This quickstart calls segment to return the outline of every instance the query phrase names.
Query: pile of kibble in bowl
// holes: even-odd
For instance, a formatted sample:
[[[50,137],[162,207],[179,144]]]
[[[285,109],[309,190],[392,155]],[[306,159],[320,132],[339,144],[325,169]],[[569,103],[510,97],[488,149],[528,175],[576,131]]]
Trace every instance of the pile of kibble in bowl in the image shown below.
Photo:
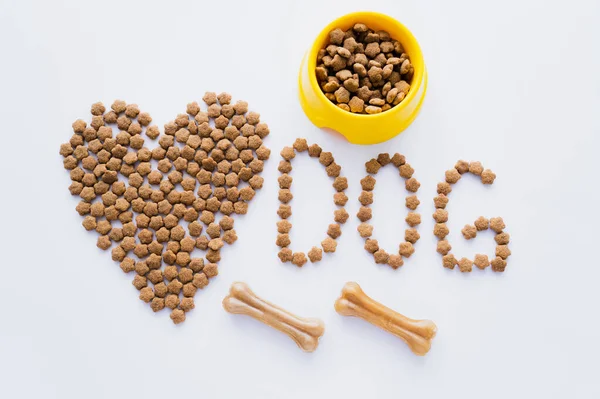
[[[344,31],[338,28],[330,32],[328,45],[319,51],[317,58],[316,76],[318,82],[326,97],[340,108],[353,113],[365,114],[377,114],[388,110],[401,103],[410,90],[410,83],[415,70],[401,44],[391,38],[387,31],[374,31],[363,24],[357,23],[351,29]]]

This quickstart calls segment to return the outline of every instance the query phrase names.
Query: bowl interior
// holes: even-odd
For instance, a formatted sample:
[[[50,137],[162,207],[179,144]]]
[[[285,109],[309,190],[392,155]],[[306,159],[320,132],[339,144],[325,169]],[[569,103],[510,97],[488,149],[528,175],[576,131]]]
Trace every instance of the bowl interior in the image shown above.
[[[416,40],[412,34],[406,27],[396,20],[384,14],[373,12],[355,12],[341,17],[333,21],[322,30],[313,44],[309,55],[308,64],[310,80],[314,90],[318,91],[317,95],[329,104],[335,111],[340,113],[340,115],[364,118],[380,118],[395,112],[400,112],[404,105],[410,102],[419,88],[423,77],[424,65],[422,54],[419,46]],[[329,38],[329,32],[337,28],[347,30],[357,23],[363,23],[373,30],[384,30],[388,32],[393,40],[397,40],[401,43],[413,66],[414,72],[411,83],[411,89],[406,97],[401,103],[387,111],[377,114],[356,114],[343,110],[335,105],[325,96],[317,82],[315,71],[318,52],[327,45]]]

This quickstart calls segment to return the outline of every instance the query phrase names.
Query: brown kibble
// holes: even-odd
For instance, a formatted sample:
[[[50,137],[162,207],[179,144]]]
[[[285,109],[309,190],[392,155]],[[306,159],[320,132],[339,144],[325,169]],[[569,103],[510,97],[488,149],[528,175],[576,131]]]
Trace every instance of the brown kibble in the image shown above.
[[[366,239],[364,247],[366,251],[373,254],[374,253],[378,250],[379,250],[378,241],[374,239]]]
[[[313,144],[308,148],[309,156],[314,157],[320,157],[322,150],[320,146],[316,144]]]
[[[490,227],[493,231],[497,233],[501,233],[506,226],[502,218],[500,217],[490,218]]]
[[[327,253],[334,253],[337,247],[337,243],[336,240],[330,237],[328,237],[322,241],[321,244],[323,251]]]
[[[302,267],[307,261],[306,255],[302,252],[296,252],[294,253],[293,253],[291,262],[295,265],[299,267]]]
[[[314,263],[319,261],[322,260],[322,251],[320,248],[316,247],[312,247],[310,251],[308,253],[308,257],[311,262]]]
[[[492,270],[495,272],[504,272],[507,264],[506,260],[505,260],[500,257],[495,257],[491,262]]]
[[[438,183],[437,188],[437,192],[438,194],[442,194],[446,196],[452,191],[452,189],[449,183],[445,182],[441,182],[443,183]]]
[[[447,211],[443,209],[436,209],[436,211],[432,214],[434,220],[438,223],[444,223],[448,221],[448,211]]]
[[[450,251],[453,248],[447,240],[439,240],[437,244],[437,252],[443,255],[447,255]]]
[[[487,169],[481,173],[481,179],[482,183],[488,185],[493,184],[494,180],[495,180],[496,176],[491,170]]]
[[[336,239],[340,237],[342,233],[341,230],[341,226],[338,224],[331,224],[328,226],[328,230],[327,233],[331,238]]]
[[[489,266],[490,262],[487,255],[481,254],[476,254],[473,262],[475,266],[482,270]]]
[[[327,167],[331,165],[334,161],[334,160],[333,156],[331,152],[321,152],[319,156],[319,161],[323,166]]]
[[[171,311],[170,317],[174,324],[179,324],[185,321],[186,317],[184,311],[180,309],[175,309]]]
[[[450,184],[454,184],[460,180],[461,176],[457,169],[453,168],[445,172],[445,178],[446,182]]]
[[[374,189],[376,181],[373,177],[369,175],[364,178],[360,181],[362,189],[365,191],[371,191]]]
[[[471,162],[469,166],[469,172],[476,175],[481,176],[481,175],[483,172],[483,167],[481,163],[477,161],[473,161],[475,162]]]
[[[150,287],[145,287],[140,290],[140,293],[139,298],[143,301],[147,303],[148,303],[154,299],[155,295],[152,288]]]
[[[436,208],[440,209],[444,209],[446,206],[449,200],[444,194],[440,194],[434,198],[434,203]]]
[[[279,187],[282,189],[289,189],[291,186],[293,179],[291,176],[286,173],[285,173],[278,177],[278,179]]]
[[[371,236],[373,231],[373,226],[366,223],[361,223],[358,227],[357,229],[361,237],[366,238]]]
[[[454,168],[461,174],[467,173],[469,170],[470,166],[469,162],[462,160],[460,160],[456,163]]]
[[[294,150],[298,152],[303,152],[308,150],[308,145],[306,139],[302,138],[297,138],[294,143],[293,146]]]
[[[472,271],[473,261],[470,260],[470,259],[462,257],[458,262],[459,270],[462,272],[470,272]]]
[[[399,172],[400,176],[406,179],[410,179],[414,173],[414,170],[410,165],[405,163],[399,167]]]
[[[511,254],[511,252],[507,245],[497,245],[496,248],[495,255],[503,259],[507,259]]]
[[[296,154],[295,153],[294,148],[290,147],[285,147],[281,150],[280,155],[287,161],[289,161],[294,158]]]
[[[417,230],[413,228],[410,228],[405,230],[405,241],[415,244],[420,238],[420,235]]]
[[[509,243],[510,239],[510,235],[507,233],[499,233],[495,235],[495,240],[498,245],[506,245]]]
[[[443,267],[454,270],[454,268],[458,263],[458,262],[454,255],[450,254],[446,255],[443,255],[442,260]]]
[[[279,251],[278,256],[282,263],[291,262],[293,257],[293,255],[291,249],[287,248],[283,248]]]
[[[343,208],[342,208],[334,211],[334,219],[337,223],[341,223],[342,224],[346,222],[349,217],[349,215],[345,209]]]
[[[348,187],[348,181],[346,177],[336,177],[334,181],[333,186],[336,190],[338,192],[340,192],[346,190]]]
[[[376,174],[379,170],[381,167],[381,166],[377,160],[373,158],[365,163],[365,166],[367,173],[374,174]]]
[[[402,256],[407,258],[411,256],[415,251],[415,250],[412,243],[408,242],[402,242],[399,246],[399,254]]]
[[[290,206],[288,205],[280,205],[278,210],[277,213],[281,219],[285,219],[289,218],[292,214],[292,211]]]
[[[132,283],[136,289],[140,290],[147,286],[147,279],[144,277],[136,274],[133,279]]]
[[[461,232],[465,239],[469,240],[475,238],[477,234],[477,229],[475,226],[466,224],[468,225],[465,225],[461,231]]]
[[[276,245],[280,247],[285,247],[289,246],[291,242],[288,234],[278,234],[277,237],[276,241]]]
[[[438,238],[441,240],[445,238],[450,232],[450,231],[446,225],[446,223],[437,223],[433,229],[433,234]]]
[[[289,221],[285,220],[282,220],[277,222],[277,227],[278,233],[283,234],[288,234],[292,227],[292,225]]]
[[[406,197],[405,204],[408,209],[412,210],[416,210],[420,202],[416,195],[414,195]]]
[[[407,216],[405,219],[405,221],[410,225],[408,226],[414,227],[420,224],[421,222],[421,218],[420,214],[412,212],[408,212]]]
[[[405,186],[408,191],[413,192],[417,192],[420,187],[420,183],[414,178],[409,178],[409,179],[405,181]]]
[[[375,262],[375,263],[380,264],[387,264],[389,260],[389,255],[385,250],[381,249],[380,249],[373,254]]]
[[[392,164],[398,168],[405,164],[405,158],[403,155],[396,153],[392,156],[391,160]]]
[[[362,222],[366,222],[372,218],[372,212],[371,208],[363,206],[361,206],[357,214],[358,219]]]
[[[479,217],[479,218],[475,220],[474,224],[477,230],[477,231],[481,231],[486,230],[489,228],[489,220],[486,218],[482,216]]]

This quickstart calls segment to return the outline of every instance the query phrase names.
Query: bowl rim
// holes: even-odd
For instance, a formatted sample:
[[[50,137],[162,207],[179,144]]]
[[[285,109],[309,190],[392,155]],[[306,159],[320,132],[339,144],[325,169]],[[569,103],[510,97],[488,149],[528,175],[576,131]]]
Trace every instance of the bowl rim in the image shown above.
[[[419,91],[422,82],[425,67],[421,49],[416,39],[410,30],[400,22],[391,16],[377,12],[371,11],[357,11],[340,16],[331,22],[321,30],[315,39],[308,55],[309,80],[311,85],[316,92],[318,97],[328,105],[325,106],[347,118],[369,118],[374,119],[388,117],[400,112],[407,107]],[[319,43],[323,42],[330,31],[349,19],[355,19],[366,15],[383,19],[399,28],[404,34],[403,39],[410,41],[415,50],[413,54],[408,54],[411,60],[418,59],[423,67],[415,70],[409,92],[403,101],[389,110],[375,114],[359,114],[344,110],[335,105],[326,97],[318,83],[316,77],[316,60],[318,52],[321,48]],[[403,40],[393,39],[398,41],[404,46]]]

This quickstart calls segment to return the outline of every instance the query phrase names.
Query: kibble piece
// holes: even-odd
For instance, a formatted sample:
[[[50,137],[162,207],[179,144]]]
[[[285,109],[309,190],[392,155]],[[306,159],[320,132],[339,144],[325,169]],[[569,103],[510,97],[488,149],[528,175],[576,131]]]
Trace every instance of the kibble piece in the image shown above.
[[[346,222],[348,220],[349,216],[348,212],[343,208],[342,208],[334,211],[334,219],[337,223],[341,223],[342,224]]]
[[[345,206],[348,200],[348,197],[342,192],[336,192],[334,195],[334,203],[338,206]]]
[[[434,220],[438,223],[444,223],[448,221],[448,211],[447,211],[443,209],[436,209],[436,211],[432,214]]]
[[[365,191],[371,191],[374,189],[376,181],[371,175],[367,176],[360,181],[362,189]]]
[[[481,176],[484,170],[482,165],[480,162],[476,161],[469,163],[469,172],[476,175]]]
[[[510,239],[510,237],[508,233],[499,233],[495,235],[495,240],[498,245],[505,245],[509,243]]]
[[[443,183],[438,183],[437,188],[437,193],[446,196],[452,191],[452,189],[449,183],[445,182],[441,182]]]
[[[363,206],[361,206],[357,214],[358,219],[362,222],[366,222],[372,218],[372,212],[371,208]]]
[[[495,272],[504,272],[507,264],[506,260],[505,260],[500,257],[495,257],[491,262],[492,270]]]
[[[507,259],[511,254],[511,252],[507,245],[497,245],[496,248],[495,255],[503,259]]]
[[[489,260],[487,255],[481,254],[476,254],[473,262],[475,266],[482,270],[489,266],[490,264]]]
[[[414,178],[408,178],[410,179],[406,180],[405,185],[406,189],[411,192],[417,192],[420,186],[420,183]]]
[[[459,160],[455,165],[455,167],[454,168],[461,174],[467,173],[469,170],[470,166],[469,162],[463,160]]]
[[[308,253],[308,257],[311,262],[314,263],[319,261],[322,260],[322,251],[320,248],[316,247],[312,247],[310,251]]]
[[[502,218],[500,217],[490,218],[490,227],[493,231],[497,233],[501,233],[506,226]]]
[[[469,240],[475,238],[477,234],[477,229],[475,226],[466,224],[468,225],[465,225],[461,231],[461,232],[465,239]]]
[[[454,184],[460,180],[461,176],[460,172],[455,168],[454,168],[445,172],[445,178],[446,182],[450,184]]]
[[[394,270],[404,265],[404,260],[403,260],[401,255],[390,254],[388,258],[387,264],[391,266]]]
[[[302,267],[307,261],[306,255],[302,252],[296,252],[294,253],[293,253],[291,262],[295,265],[299,267]]]
[[[462,272],[470,272],[472,271],[473,261],[470,260],[470,259],[462,257],[458,262],[459,270]]]
[[[450,254],[446,255],[445,254],[442,258],[443,267],[450,269],[454,269],[454,268],[458,263],[458,262],[454,255]]]
[[[341,230],[341,226],[338,224],[331,224],[328,226],[328,230],[327,232],[328,236],[334,239],[336,239],[340,237],[342,233]]]
[[[474,224],[477,230],[477,231],[481,231],[486,230],[489,228],[489,220],[486,218],[482,216],[479,217],[479,218],[475,220]]]
[[[278,256],[282,263],[291,262],[292,260],[293,254],[290,248],[283,248],[279,251]]]
[[[162,298],[158,297],[154,297],[151,302],[151,309],[155,312],[157,312],[165,308],[165,300]]]
[[[481,179],[482,183],[488,185],[493,183],[496,177],[496,176],[491,170],[487,169],[481,173]]]
[[[414,227],[420,224],[421,222],[421,218],[420,214],[412,212],[409,212],[406,217],[405,220],[408,224],[409,226]]]
[[[289,246],[291,242],[288,234],[278,234],[277,236],[276,245],[280,247],[285,247]]]
[[[436,208],[443,209],[445,208],[449,200],[444,194],[440,194],[434,198],[434,203]]]
[[[282,220],[277,222],[277,227],[278,233],[282,234],[286,234],[290,232],[292,227],[292,225],[289,221],[285,220]]]
[[[365,242],[365,243],[364,247],[366,251],[373,254],[374,253],[379,250],[378,241],[374,239],[367,239]]]
[[[357,229],[361,237],[366,238],[372,236],[373,226],[366,223],[361,223],[358,227]]]
[[[292,214],[292,211],[290,206],[288,205],[280,205],[278,210],[277,213],[281,219],[285,219],[289,218]]]
[[[405,230],[405,241],[415,244],[420,238],[420,235],[417,230],[413,228],[410,228]]]
[[[329,237],[328,237],[322,241],[321,244],[323,251],[327,253],[334,253],[337,247],[337,243],[333,238]]]
[[[389,260],[389,255],[385,250],[381,249],[380,249],[373,254],[375,262],[375,263],[380,264],[387,264]]]
[[[437,244],[437,252],[443,255],[447,255],[450,251],[453,248],[447,240],[439,240]]]
[[[290,147],[284,147],[281,151],[280,153],[282,157],[283,158],[287,161],[289,161],[295,157],[295,153],[294,148]]]
[[[407,258],[411,256],[415,251],[415,250],[412,243],[408,242],[402,242],[399,246],[399,254],[402,256]]]

